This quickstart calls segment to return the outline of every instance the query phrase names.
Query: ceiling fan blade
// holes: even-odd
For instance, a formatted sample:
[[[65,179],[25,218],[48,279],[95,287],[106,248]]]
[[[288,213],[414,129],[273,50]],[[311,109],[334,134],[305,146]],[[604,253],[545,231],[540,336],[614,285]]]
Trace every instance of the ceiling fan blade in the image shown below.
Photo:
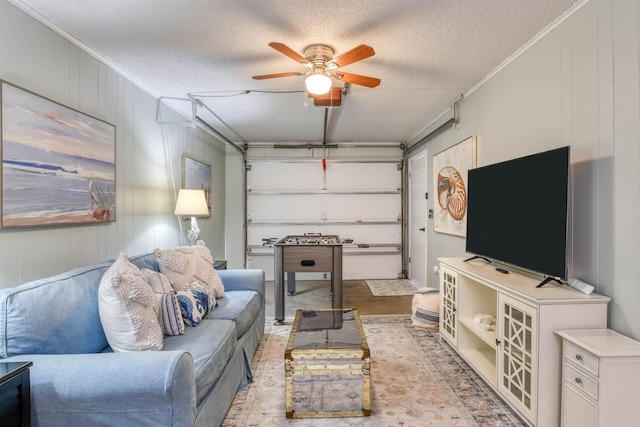
[[[284,44],[277,42],[270,42],[269,46],[277,50],[281,53],[287,56],[300,64],[304,65],[308,63],[307,59],[302,56],[298,53]]]
[[[294,76],[299,76],[304,75],[304,73],[294,72],[288,72],[284,73],[281,73],[262,75],[253,76],[253,79],[259,80],[275,78]]]
[[[345,82],[359,85],[364,86],[371,88],[378,86],[381,82],[381,80],[377,78],[342,72],[338,72],[334,73],[334,77]]]
[[[329,61],[335,63],[338,67],[342,67],[364,59],[376,54],[373,48],[367,45],[362,44],[342,54],[335,58]]]

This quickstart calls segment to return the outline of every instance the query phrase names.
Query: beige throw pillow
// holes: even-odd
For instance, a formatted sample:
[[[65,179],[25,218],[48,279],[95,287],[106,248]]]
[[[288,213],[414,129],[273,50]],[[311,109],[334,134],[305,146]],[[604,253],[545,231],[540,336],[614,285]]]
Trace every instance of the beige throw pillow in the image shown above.
[[[161,350],[163,346],[163,332],[159,323],[155,308],[155,296],[144,275],[139,268],[130,262],[125,254],[121,254],[102,277],[99,288],[99,314],[105,335],[110,346],[114,351],[118,352],[152,350]]]
[[[143,268],[142,271],[145,276],[147,281],[149,285],[152,289],[155,294],[161,294],[174,291],[172,287],[170,282],[166,276],[161,273],[147,268]]]
[[[193,246],[188,246],[165,250],[155,249],[154,253],[158,261],[160,272],[168,278],[175,291],[182,291],[187,289],[191,283],[196,282],[200,284],[212,294],[216,299],[225,297],[224,286],[219,276],[213,267],[213,259],[210,251],[201,239]]]
[[[185,327],[176,293],[172,287],[168,278],[161,273],[152,269],[143,268],[142,272],[146,278],[148,284],[154,293],[155,299],[155,310],[164,335],[180,335],[185,333]]]

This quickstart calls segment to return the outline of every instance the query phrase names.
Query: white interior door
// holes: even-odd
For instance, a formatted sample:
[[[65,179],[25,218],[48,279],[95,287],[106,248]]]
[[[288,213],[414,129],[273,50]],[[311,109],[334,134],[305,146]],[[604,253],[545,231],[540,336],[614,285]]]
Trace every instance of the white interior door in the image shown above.
[[[426,286],[426,254],[426,234],[426,179],[426,150],[409,159],[409,220],[408,224],[409,262],[409,278],[415,282],[418,286]]]

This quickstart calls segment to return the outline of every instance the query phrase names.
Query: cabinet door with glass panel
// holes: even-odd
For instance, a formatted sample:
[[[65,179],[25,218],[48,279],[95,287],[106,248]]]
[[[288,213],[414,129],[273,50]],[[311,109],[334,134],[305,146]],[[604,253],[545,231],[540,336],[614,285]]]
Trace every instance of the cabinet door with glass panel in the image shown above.
[[[537,368],[537,310],[530,306],[503,294],[499,294],[499,314],[500,320],[498,324],[498,387],[500,394],[519,410],[530,421],[535,425],[537,373],[533,371]]]
[[[457,331],[458,279],[458,273],[442,265],[440,267],[440,323],[439,328],[441,336],[447,340],[455,347],[457,346]]]

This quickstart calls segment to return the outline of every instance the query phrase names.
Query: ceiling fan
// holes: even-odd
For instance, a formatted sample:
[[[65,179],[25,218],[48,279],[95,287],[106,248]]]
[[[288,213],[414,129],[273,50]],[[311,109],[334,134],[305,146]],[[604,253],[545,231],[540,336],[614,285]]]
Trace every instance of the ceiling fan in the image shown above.
[[[382,80],[376,78],[338,71],[342,67],[367,58],[375,54],[374,49],[367,45],[362,44],[336,57],[332,48],[321,44],[312,45],[306,48],[303,56],[282,43],[272,42],[268,45],[309,69],[305,72],[290,72],[252,76],[258,80],[283,77],[308,75],[305,81],[308,92],[313,95],[322,95],[328,93],[331,89],[333,79],[372,88],[378,86]]]

